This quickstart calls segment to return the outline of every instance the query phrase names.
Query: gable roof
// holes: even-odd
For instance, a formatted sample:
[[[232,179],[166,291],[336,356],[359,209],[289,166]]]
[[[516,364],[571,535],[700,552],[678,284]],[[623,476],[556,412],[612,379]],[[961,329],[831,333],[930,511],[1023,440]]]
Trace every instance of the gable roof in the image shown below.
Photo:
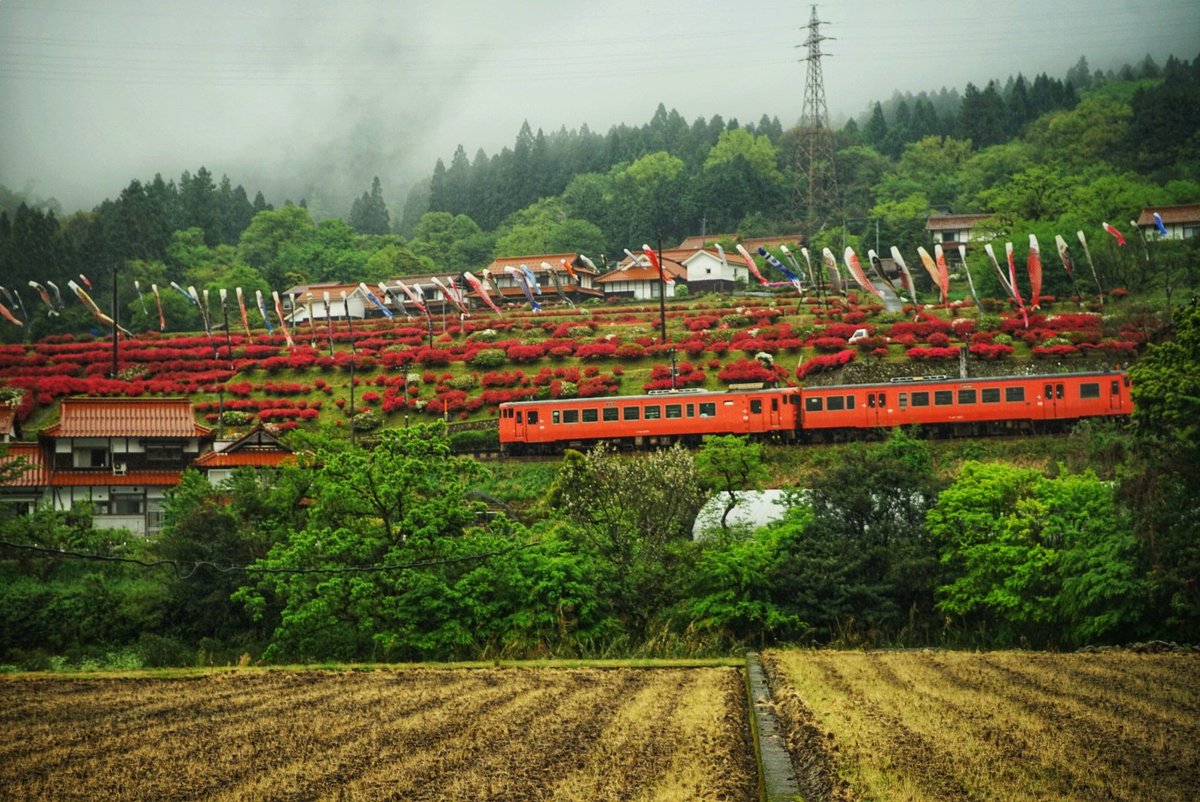
[[[968,228],[979,222],[986,220],[994,216],[993,214],[960,214],[958,215],[938,215],[929,217],[925,227],[927,231],[956,230]]]
[[[592,275],[598,275],[599,270],[594,270],[586,265],[578,252],[504,257],[495,258],[486,268],[494,275],[498,273],[503,273],[505,267],[519,267],[523,264],[530,268],[535,274],[545,272],[541,265],[542,261],[548,262],[557,271],[562,271],[560,260],[566,260],[578,274],[580,272]]]
[[[186,398],[105,398],[73,397],[63,399],[60,408],[60,418],[58,422],[43,429],[40,435],[50,437],[116,437],[205,438],[211,436],[212,429],[195,423],[193,404]]]
[[[1157,211],[1165,224],[1189,223],[1200,222],[1200,204],[1187,204],[1182,205],[1151,207],[1144,207],[1137,221],[1138,227],[1154,226],[1153,213]]]
[[[627,255],[618,265],[616,269],[598,278],[596,283],[608,283],[618,281],[660,281],[659,273],[648,264],[648,260],[643,254],[635,253],[638,258],[636,265]],[[665,249],[662,253],[662,266],[665,273],[677,280],[687,280],[687,272],[682,263],[694,253],[694,249]]]
[[[293,462],[295,458],[293,451],[282,443],[277,436],[260,422],[248,432],[219,451],[209,451],[194,460],[193,464],[203,469],[245,467],[271,467]]]
[[[753,254],[759,246],[769,248],[784,244],[795,245],[803,242],[805,238],[803,234],[797,233],[760,237],[740,237],[737,233],[719,234],[710,234],[702,236],[690,236],[686,238],[677,246],[677,250],[695,250],[703,248],[707,243],[715,243],[723,240],[739,242]]]
[[[281,293],[281,297],[289,297],[299,300],[305,300],[308,293],[312,293],[315,301],[323,301],[323,292],[329,292],[331,301],[340,299],[340,293],[344,292],[349,296],[356,294],[363,295],[357,283],[349,283],[327,282],[293,286]],[[264,301],[268,300],[264,296]]]

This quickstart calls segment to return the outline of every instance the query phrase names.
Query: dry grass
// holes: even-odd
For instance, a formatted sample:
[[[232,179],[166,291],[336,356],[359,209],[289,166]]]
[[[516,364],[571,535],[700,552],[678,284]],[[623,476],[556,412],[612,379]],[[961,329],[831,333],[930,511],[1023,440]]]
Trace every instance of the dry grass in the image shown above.
[[[791,651],[767,654],[766,661],[794,750],[824,749],[823,776],[812,781],[832,798],[894,800],[1195,800],[1200,792],[1200,659],[1187,655],[989,653],[880,653]]]
[[[643,669],[532,669],[522,668],[221,673],[187,678],[19,678],[0,682],[0,799],[69,800],[120,799],[562,800],[708,800],[753,798],[756,781],[741,674],[733,668]]]

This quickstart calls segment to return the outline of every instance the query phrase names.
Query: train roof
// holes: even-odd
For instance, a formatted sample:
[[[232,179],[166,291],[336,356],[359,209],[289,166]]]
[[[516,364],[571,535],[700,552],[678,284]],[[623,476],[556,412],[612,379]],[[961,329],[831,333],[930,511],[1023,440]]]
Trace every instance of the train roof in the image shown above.
[[[707,390],[695,388],[685,388],[673,391],[666,390],[630,395],[548,399],[502,402],[501,407],[512,407],[543,405],[548,403],[565,404],[591,404],[618,401],[686,400],[715,397],[721,398],[767,392],[772,393],[795,392],[854,391],[869,387],[873,388],[923,386],[947,382],[964,383],[1001,382],[1017,380],[1050,380],[1054,379],[1114,376],[1124,375],[1127,371],[1119,370],[973,377],[964,378],[946,375],[938,375],[923,377],[902,377],[883,382],[815,386],[809,387],[788,386],[769,388],[733,388],[722,390]]]
[[[1068,378],[1075,378],[1124,375],[1126,370],[1112,370],[1063,373],[1046,373],[994,376],[974,376],[966,378],[948,375],[900,377],[881,382],[815,386],[801,388],[806,391],[843,390],[852,390],[870,387],[919,386],[946,382],[963,383],[975,383],[995,381],[1034,380],[1046,380]]]
[[[664,390],[632,395],[600,396],[585,398],[566,398],[503,402],[500,406],[525,406],[552,403],[570,403],[593,404],[599,402],[626,401],[640,400],[647,401],[660,400],[658,401],[691,400],[714,397],[725,398],[732,396],[749,395],[757,393],[780,393],[789,391],[798,392],[800,388],[792,386],[769,388],[745,388],[718,390],[707,390],[696,388],[683,388],[674,391]]]

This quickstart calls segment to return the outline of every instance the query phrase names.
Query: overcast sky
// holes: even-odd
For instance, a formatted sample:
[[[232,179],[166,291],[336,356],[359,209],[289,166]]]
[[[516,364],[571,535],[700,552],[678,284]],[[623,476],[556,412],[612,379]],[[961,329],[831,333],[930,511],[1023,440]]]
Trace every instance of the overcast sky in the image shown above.
[[[599,133],[618,123],[643,124],[661,102],[691,120],[716,114],[750,123],[766,113],[792,126],[800,115],[805,77],[802,45],[811,5],[760,0],[693,0],[667,3],[625,0],[325,1],[295,0],[0,0],[0,184],[60,200],[67,212],[118,194],[132,178],[173,177],[203,165],[253,191],[263,189],[271,202],[308,197],[319,213],[345,215],[328,200],[362,193],[378,173],[390,205],[398,209],[411,182],[429,176],[436,158],[448,159],[460,142],[470,157],[511,145],[523,120],[548,132],[585,123]],[[1083,54],[1094,69],[1135,62],[1148,52],[1161,64],[1170,52],[1189,60],[1200,54],[1200,3],[1196,0],[963,0],[959,1],[841,0],[818,6],[828,57],[822,62],[829,111],[842,120],[896,90],[917,92],[1045,71],[1060,77]]]

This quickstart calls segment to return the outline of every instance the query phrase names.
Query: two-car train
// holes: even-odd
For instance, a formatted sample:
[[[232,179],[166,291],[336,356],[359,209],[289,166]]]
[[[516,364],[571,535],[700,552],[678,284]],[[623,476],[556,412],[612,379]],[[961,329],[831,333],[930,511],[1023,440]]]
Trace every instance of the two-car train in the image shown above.
[[[565,448],[584,448],[603,441],[625,448],[653,447],[677,442],[696,445],[708,434],[734,434],[784,441],[838,439],[857,433],[915,424],[953,434],[982,434],[1007,431],[1046,430],[1085,418],[1126,416],[1132,412],[1129,377],[1124,371],[960,379],[940,377],[900,379],[888,383],[721,391],[666,391],[644,395],[502,403],[499,414],[499,438],[502,450],[507,454],[556,453]]]

